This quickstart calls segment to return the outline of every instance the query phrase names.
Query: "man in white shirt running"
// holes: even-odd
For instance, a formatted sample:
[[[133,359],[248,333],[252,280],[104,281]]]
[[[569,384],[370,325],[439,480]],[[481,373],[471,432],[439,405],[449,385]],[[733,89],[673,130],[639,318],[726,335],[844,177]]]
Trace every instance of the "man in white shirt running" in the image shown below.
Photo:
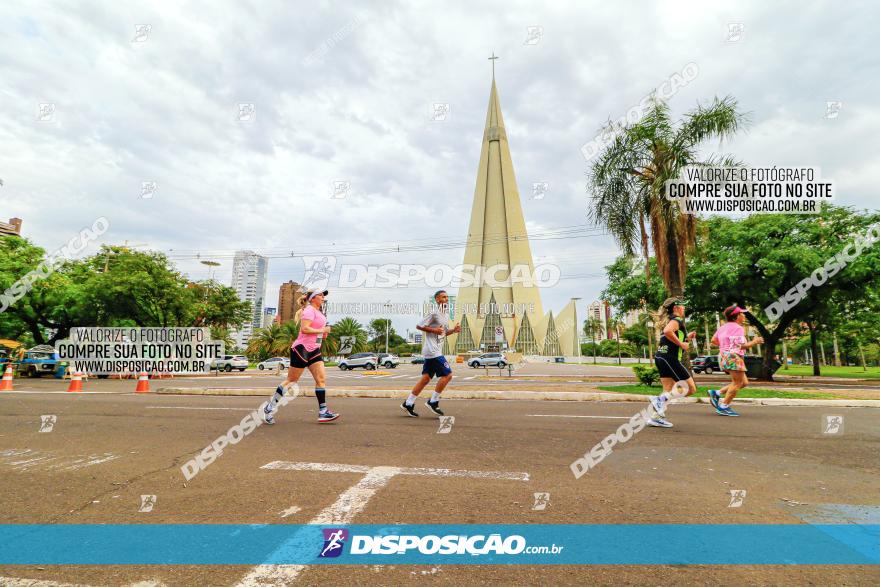
[[[401,408],[406,412],[409,417],[419,417],[414,410],[415,400],[434,376],[438,377],[435,389],[430,400],[425,405],[437,415],[444,415],[439,406],[440,395],[452,378],[452,370],[442,351],[442,339],[447,335],[461,332],[460,325],[455,325],[454,329],[448,329],[448,295],[443,289],[434,294],[435,305],[416,327],[420,331],[424,332],[422,352],[425,360],[421,377],[415,385],[407,399],[401,404]]]

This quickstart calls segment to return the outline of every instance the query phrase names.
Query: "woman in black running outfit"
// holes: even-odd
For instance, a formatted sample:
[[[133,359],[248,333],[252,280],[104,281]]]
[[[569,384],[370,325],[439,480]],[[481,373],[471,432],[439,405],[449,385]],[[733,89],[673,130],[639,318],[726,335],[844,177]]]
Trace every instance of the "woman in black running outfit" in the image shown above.
[[[662,332],[655,355],[655,362],[664,391],[660,395],[649,399],[657,417],[649,420],[648,425],[671,428],[672,424],[665,419],[666,402],[675,397],[692,395],[697,389],[691,374],[681,361],[685,354],[689,349],[689,341],[695,337],[695,333],[688,333],[684,321],[685,303],[677,298],[668,298],[661,307],[663,313]],[[671,391],[675,387],[675,392]]]

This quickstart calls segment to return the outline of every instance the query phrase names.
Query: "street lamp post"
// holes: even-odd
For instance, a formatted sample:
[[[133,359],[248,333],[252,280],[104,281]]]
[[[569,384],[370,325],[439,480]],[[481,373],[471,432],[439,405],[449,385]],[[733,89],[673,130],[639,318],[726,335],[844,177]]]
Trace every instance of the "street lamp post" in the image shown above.
[[[650,365],[652,353],[652,344],[653,328],[654,324],[650,317],[646,322],[647,333],[648,345],[648,361]]]
[[[575,357],[577,358],[576,362],[579,364],[581,363],[580,358],[580,330],[577,325],[578,323],[577,319],[576,302],[580,300],[580,297],[573,297],[571,299],[574,305],[574,311],[575,319],[574,317],[575,329],[574,335],[575,349]]]
[[[209,273],[209,280],[213,281],[214,272],[214,268],[220,265],[221,263],[210,260],[201,260],[200,263],[210,268]]]
[[[385,353],[388,354],[389,350],[389,340],[390,322],[390,318],[386,318],[386,334],[385,349]],[[390,313],[391,303],[389,299],[385,305],[386,310]]]

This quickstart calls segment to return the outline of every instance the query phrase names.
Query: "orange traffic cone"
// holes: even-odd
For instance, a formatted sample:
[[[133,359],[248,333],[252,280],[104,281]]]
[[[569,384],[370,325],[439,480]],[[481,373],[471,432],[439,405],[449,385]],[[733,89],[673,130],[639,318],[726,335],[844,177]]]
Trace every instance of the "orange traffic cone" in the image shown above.
[[[1,381],[0,382],[0,391],[13,391],[13,372],[11,364],[8,364],[5,371]]]
[[[141,392],[150,392],[148,374],[142,371],[139,376],[137,384],[135,390],[136,393]]]
[[[82,377],[80,373],[74,372],[72,375],[70,383],[67,392],[83,392]]]

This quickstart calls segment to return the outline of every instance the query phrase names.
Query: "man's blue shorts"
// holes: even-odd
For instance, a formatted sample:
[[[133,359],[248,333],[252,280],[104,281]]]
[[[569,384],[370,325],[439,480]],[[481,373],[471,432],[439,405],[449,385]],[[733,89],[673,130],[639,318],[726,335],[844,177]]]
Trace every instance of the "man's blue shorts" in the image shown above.
[[[426,358],[422,370],[422,375],[426,374],[430,377],[441,377],[452,374],[451,368],[445,356],[440,356],[433,358]]]

